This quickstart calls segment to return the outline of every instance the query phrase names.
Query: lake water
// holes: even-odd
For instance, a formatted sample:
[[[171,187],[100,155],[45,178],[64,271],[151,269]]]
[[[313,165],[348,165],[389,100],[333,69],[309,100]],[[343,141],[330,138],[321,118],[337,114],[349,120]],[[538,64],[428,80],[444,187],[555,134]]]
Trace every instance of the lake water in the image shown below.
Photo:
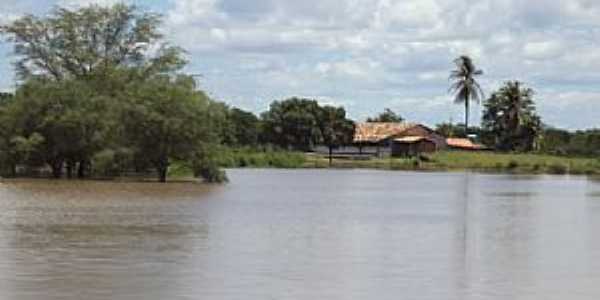
[[[600,299],[600,183],[584,177],[523,176],[456,173],[419,173],[352,170],[229,170],[230,184],[217,186],[183,183],[168,184],[23,180],[0,181],[0,299],[406,299]]]

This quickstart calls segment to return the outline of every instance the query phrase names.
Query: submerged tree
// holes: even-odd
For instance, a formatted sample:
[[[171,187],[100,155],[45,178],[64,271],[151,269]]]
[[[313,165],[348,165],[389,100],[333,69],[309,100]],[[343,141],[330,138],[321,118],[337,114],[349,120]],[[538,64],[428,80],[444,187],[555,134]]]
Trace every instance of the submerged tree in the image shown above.
[[[485,104],[482,124],[484,129],[494,137],[495,145],[499,150],[510,151],[530,151],[534,149],[536,140],[541,130],[541,118],[535,113],[534,92],[532,89],[524,87],[519,81],[509,81],[496,92],[492,94]]]
[[[455,94],[455,103],[460,104],[464,104],[465,108],[465,135],[469,135],[469,117],[471,101],[476,101],[478,104],[483,97],[483,91],[476,79],[476,77],[482,75],[483,71],[477,68],[469,56],[460,56],[459,58],[455,59],[456,69],[452,71],[449,79],[453,82],[449,90],[450,92]]]
[[[121,117],[126,145],[134,150],[136,156],[149,162],[156,169],[161,183],[166,181],[169,167],[174,160],[191,162],[202,158],[200,151],[208,144],[218,143],[218,132],[213,129],[214,120],[211,114],[211,101],[205,94],[196,90],[194,80],[188,76],[160,76],[142,84],[132,85],[121,100],[126,102]]]
[[[21,81],[13,100],[0,100],[0,120],[3,124],[0,129],[0,169],[16,169],[17,164],[32,167],[45,164],[51,168],[53,176],[59,178],[65,170],[70,178],[76,166],[81,178],[93,169],[93,161],[101,157],[105,166],[118,165],[120,169],[133,167],[137,171],[145,171],[150,165],[156,169],[161,181],[165,181],[169,166],[173,160],[183,160],[189,165],[204,170],[195,174],[210,174],[210,180],[223,178],[215,170],[206,157],[208,145],[217,143],[224,114],[217,104],[196,88],[193,78],[179,74],[186,61],[180,48],[168,45],[159,31],[160,17],[155,14],[142,12],[134,6],[119,4],[110,7],[90,6],[73,10],[58,7],[48,17],[25,16],[0,29],[14,44],[14,51],[18,58],[16,66]]]

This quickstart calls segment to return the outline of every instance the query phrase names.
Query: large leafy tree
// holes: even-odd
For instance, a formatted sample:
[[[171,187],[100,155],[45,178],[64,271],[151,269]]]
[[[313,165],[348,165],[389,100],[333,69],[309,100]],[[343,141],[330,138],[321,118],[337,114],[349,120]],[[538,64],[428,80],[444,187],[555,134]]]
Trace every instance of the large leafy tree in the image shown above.
[[[295,98],[291,98],[283,101],[276,101],[272,103],[270,110],[262,114],[262,131],[263,139],[268,142],[287,149],[291,148],[295,150],[306,151],[311,151],[315,145],[324,145],[328,147],[330,151],[330,158],[333,149],[337,147],[351,143],[354,131],[354,123],[350,120],[346,118],[346,112],[343,107],[322,106],[315,100]]]
[[[61,177],[64,164],[66,163],[69,177],[76,163],[88,158],[95,152],[99,150],[106,141],[105,133],[110,121],[107,108],[108,100],[104,96],[95,95],[86,83],[74,80],[63,81],[59,82],[45,79],[34,79],[29,81],[18,89],[10,112],[15,130],[7,136],[16,150],[21,145],[27,145],[26,150],[35,151],[37,159],[46,163],[52,168],[54,177]],[[38,141],[33,148],[32,137],[40,137],[33,140]]]
[[[271,104],[270,109],[261,116],[264,123],[264,130],[265,138],[268,142],[286,149],[291,148],[296,150],[307,151],[320,142],[322,137],[319,126],[319,112],[320,108],[318,102],[315,100],[296,98],[291,98],[283,101],[275,101]]]
[[[86,78],[92,76],[107,77],[115,67],[134,67],[146,74],[152,74],[168,72],[181,68],[185,62],[181,55],[182,49],[166,44],[158,30],[161,20],[158,15],[141,11],[134,6],[119,4],[109,7],[93,5],[75,10],[57,8],[49,16],[41,17],[29,15],[20,18],[8,25],[0,28],[14,44],[14,51],[18,58],[16,65],[18,74],[22,80],[37,76],[49,77],[55,80],[62,80],[72,78]]]
[[[232,108],[228,110],[227,121],[231,125],[230,129],[232,132],[232,140],[228,144],[235,146],[256,146],[258,143],[260,131],[260,121],[256,115],[251,112],[245,111],[238,108]]]
[[[518,81],[509,81],[490,97],[486,102],[484,107],[483,122],[483,128],[493,136],[497,148],[501,150],[510,151],[529,151],[534,149],[536,140],[541,130],[541,118],[536,114],[534,100],[534,91],[530,88],[525,87]]]
[[[456,66],[456,70],[452,70],[449,78],[452,82],[449,91],[455,95],[455,103],[465,105],[465,135],[469,135],[469,118],[471,101],[475,101],[479,103],[483,97],[483,90],[475,78],[483,74],[483,71],[477,68],[469,56],[461,56],[453,61]]]
[[[201,149],[207,149],[209,144],[217,144],[219,136],[213,125],[219,123],[211,113],[213,104],[205,94],[196,90],[194,80],[187,76],[159,76],[142,84],[138,83],[131,85],[121,100],[125,102],[121,117],[126,145],[134,150],[136,157],[146,160],[156,169],[160,181],[165,183],[170,165],[176,160],[192,162],[202,157]]]
[[[69,176],[77,165],[79,175],[84,176],[87,171],[94,170],[91,164],[98,156],[118,160],[120,165],[143,172],[149,164],[156,169],[161,181],[165,181],[169,166],[173,160],[183,160],[199,174],[216,181],[223,178],[207,157],[222,129],[225,110],[197,89],[192,78],[178,74],[186,62],[180,48],[167,45],[159,31],[160,19],[158,15],[141,11],[134,6],[118,4],[110,7],[90,6],[74,10],[58,8],[46,17],[25,16],[0,29],[14,43],[17,60],[17,71],[21,82],[13,101],[1,101],[0,106],[0,118],[4,125],[0,131],[0,157],[4,166],[9,165],[14,170],[16,165],[36,166],[42,163],[51,167],[54,177],[61,177],[65,167]]]
[[[383,112],[373,118],[367,118],[366,122],[373,123],[383,122],[386,123],[396,123],[403,122],[404,118],[390,109],[389,108],[385,108]]]
[[[333,155],[333,149],[341,146],[350,144],[352,142],[355,128],[353,121],[347,119],[345,110],[343,107],[323,106],[320,110],[318,123],[320,128],[322,139],[322,143],[328,147],[329,153],[329,163],[332,164]]]

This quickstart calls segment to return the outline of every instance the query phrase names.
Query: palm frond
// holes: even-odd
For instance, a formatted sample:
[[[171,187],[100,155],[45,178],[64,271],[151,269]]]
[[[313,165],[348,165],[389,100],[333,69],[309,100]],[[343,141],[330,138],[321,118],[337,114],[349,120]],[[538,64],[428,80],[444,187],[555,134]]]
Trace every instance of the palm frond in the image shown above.
[[[458,81],[456,82],[455,82],[449,87],[448,92],[451,93],[458,91],[464,84],[464,82],[462,81]]]

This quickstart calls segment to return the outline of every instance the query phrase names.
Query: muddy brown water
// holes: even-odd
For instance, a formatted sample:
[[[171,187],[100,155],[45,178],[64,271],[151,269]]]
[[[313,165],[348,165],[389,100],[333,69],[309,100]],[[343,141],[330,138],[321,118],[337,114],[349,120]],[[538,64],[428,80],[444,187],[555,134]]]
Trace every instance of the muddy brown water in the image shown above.
[[[491,175],[460,173],[421,173],[354,170],[229,170],[230,183],[221,187],[189,183],[160,184],[78,181],[0,180],[0,299],[411,299],[600,299],[600,182],[583,177]]]

